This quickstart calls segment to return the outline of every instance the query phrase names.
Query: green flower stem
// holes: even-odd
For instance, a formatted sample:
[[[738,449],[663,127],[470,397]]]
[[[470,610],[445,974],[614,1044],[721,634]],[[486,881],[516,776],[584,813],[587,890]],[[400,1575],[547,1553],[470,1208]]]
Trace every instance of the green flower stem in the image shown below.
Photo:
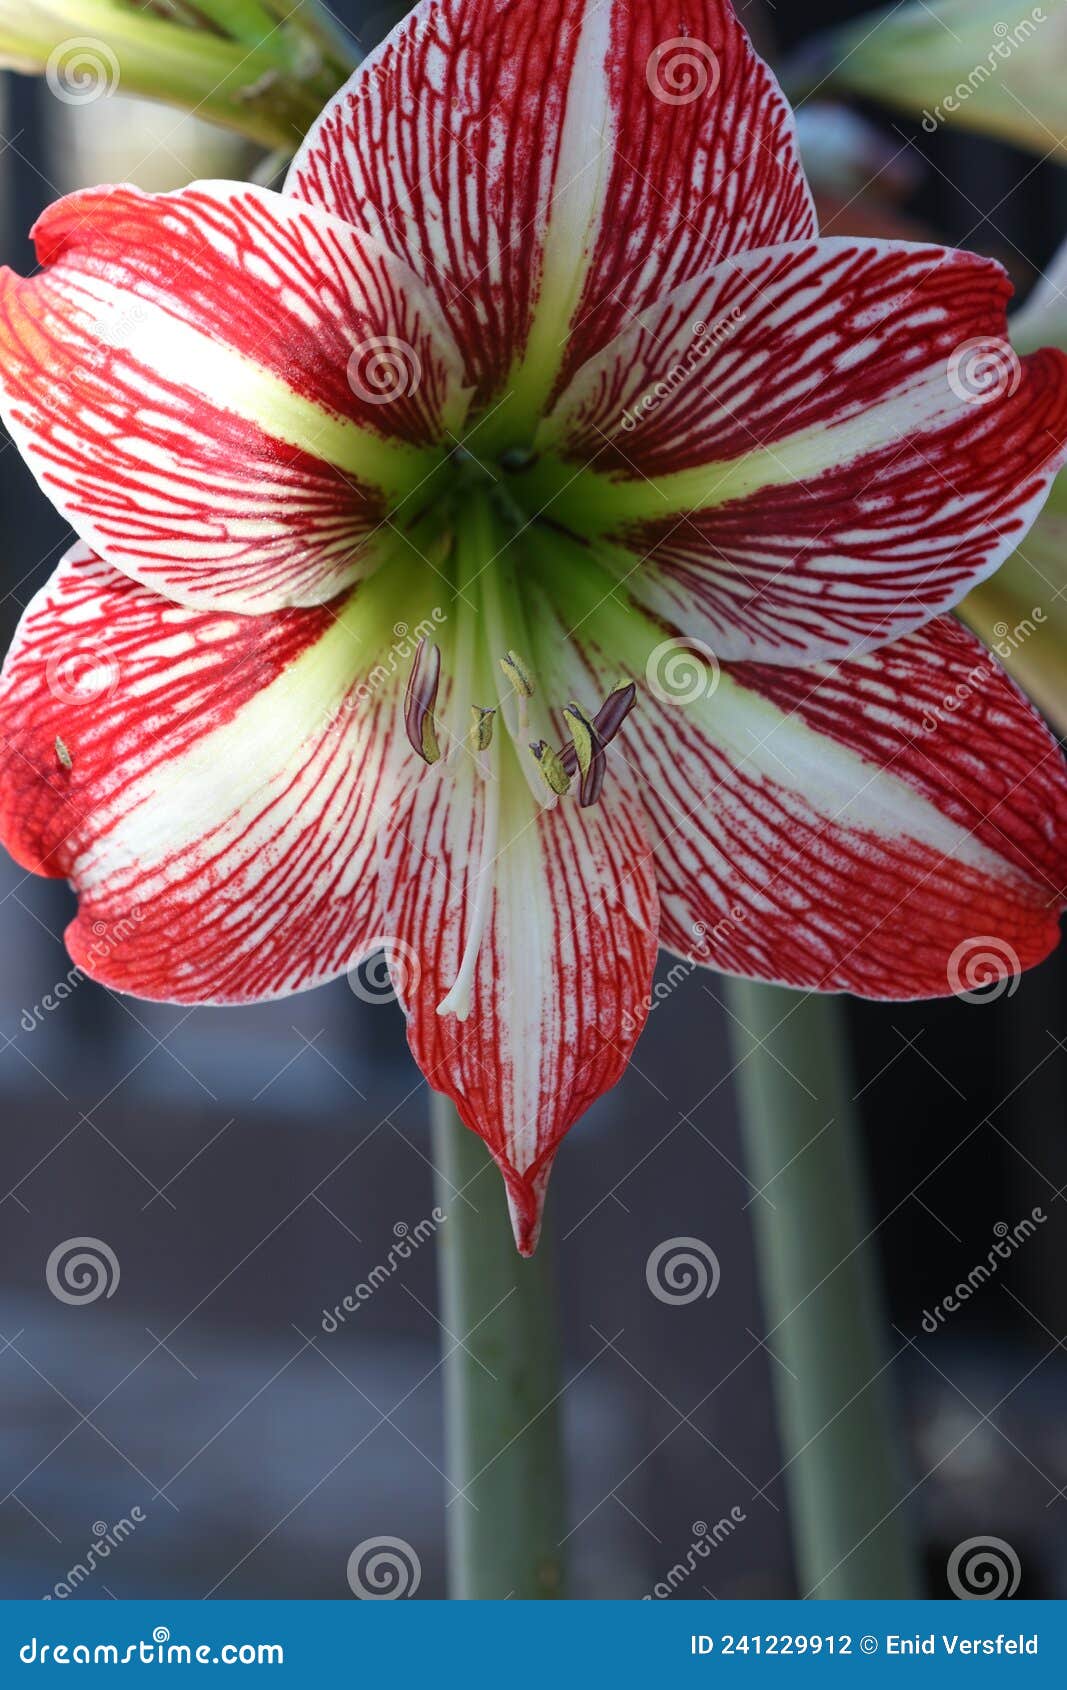
[[[837,1000],[739,980],[726,981],[749,1180],[756,1189],[751,1206],[772,1375],[801,1595],[822,1598],[905,1598],[920,1595],[919,1573],[910,1536],[903,1461],[899,1460],[884,1316],[876,1277],[877,1243],[872,1234],[858,1149],[843,1016]]]
[[[279,29],[279,19],[257,0],[195,0],[196,9],[202,16],[218,26],[221,32],[232,40],[255,46],[261,45]]]
[[[564,1484],[559,1399],[559,1370],[549,1255],[545,1242],[532,1260],[523,1260],[516,1252],[499,1177],[481,1140],[462,1125],[449,1099],[433,1093],[433,1145],[438,1204],[448,1217],[438,1232],[446,1428],[446,1467],[455,1493],[447,1510],[449,1593],[454,1600],[558,1599],[563,1593]]]
[[[143,11],[120,0],[68,0],[46,5],[38,0],[0,0],[0,63],[27,72],[63,74],[66,48],[71,48],[71,74],[77,68],[83,81],[95,60],[101,95],[118,90],[160,100],[235,130],[264,147],[295,150],[329,98],[346,79],[350,66],[343,58],[328,55],[297,27],[278,29],[267,12],[252,0],[210,1],[201,10],[215,12],[248,33],[239,40]],[[76,68],[73,48],[84,49]],[[252,39],[253,27],[263,32]]]

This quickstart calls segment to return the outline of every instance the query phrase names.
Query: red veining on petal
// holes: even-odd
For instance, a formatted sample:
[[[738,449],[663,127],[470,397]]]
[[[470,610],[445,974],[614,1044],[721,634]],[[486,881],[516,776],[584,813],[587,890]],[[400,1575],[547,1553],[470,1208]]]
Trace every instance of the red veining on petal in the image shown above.
[[[96,979],[139,996],[181,1002],[240,1002],[298,991],[344,971],[379,929],[375,845],[379,814],[384,814],[399,701],[394,690],[362,701],[357,679],[332,716],[317,721],[296,757],[278,766],[261,740],[227,740],[229,762],[219,749],[265,689],[287,674],[333,627],[337,606],[251,617],[187,611],[132,583],[78,547],[27,611],[0,682],[0,833],[14,857],[34,872],[71,877],[81,902],[66,939],[74,960]],[[57,768],[53,741],[58,733],[71,751],[72,769]]]
[[[723,728],[718,738],[683,709],[648,701],[630,730],[656,852],[665,946],[712,967],[798,986],[890,999],[946,995],[955,988],[950,965],[955,953],[983,935],[992,935],[1021,969],[1040,962],[1055,945],[1067,892],[1067,781],[1062,754],[1042,722],[977,641],[947,617],[856,662],[807,668],[746,664],[729,666],[714,704]],[[916,836],[914,814],[888,813],[875,779],[883,769],[928,805],[925,837]],[[795,738],[794,720],[822,737],[823,747]],[[837,747],[864,759],[860,766],[840,762]],[[776,724],[765,715],[767,701],[783,713]],[[747,757],[728,748],[736,742],[753,747]]]
[[[417,960],[401,990],[413,1053],[431,1085],[451,1096],[466,1124],[483,1136],[507,1181],[521,1251],[533,1250],[550,1163],[567,1128],[621,1076],[647,1013],[658,926],[654,879],[639,806],[633,794],[613,784],[598,807],[585,811],[566,801],[547,813],[528,805],[524,825],[504,834],[493,867],[493,904],[478,956],[470,1017],[464,1022],[436,1012],[456,973],[477,894],[485,798],[482,783],[462,770],[451,780],[431,771],[411,787],[382,838],[383,922]]]
[[[478,403],[497,393],[525,345],[538,300],[549,218],[583,172],[600,174],[587,250],[573,252],[578,303],[563,379],[664,291],[731,253],[813,234],[814,212],[797,156],[790,113],[771,75],[756,57],[727,0],[608,0],[607,56],[580,43],[592,10],[585,0],[512,0],[496,6],[477,0],[424,0],[361,68],[324,114],[296,160],[286,192],[334,211],[389,243],[434,291],[465,353]],[[669,67],[653,55],[688,35],[707,56],[708,80],[695,99],[673,100]],[[579,158],[564,159],[561,144],[569,113],[589,136]]]

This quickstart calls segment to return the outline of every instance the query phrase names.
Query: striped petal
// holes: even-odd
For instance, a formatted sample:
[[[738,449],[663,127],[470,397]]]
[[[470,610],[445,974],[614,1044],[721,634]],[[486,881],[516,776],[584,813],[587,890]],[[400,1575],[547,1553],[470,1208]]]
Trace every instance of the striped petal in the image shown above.
[[[932,247],[837,239],[793,244],[744,256],[675,291],[580,372],[543,428],[541,444],[567,461],[553,472],[551,455],[537,471],[567,482],[551,513],[580,531],[607,538],[631,594],[727,659],[805,662],[871,649],[951,606],[1008,556],[1040,509],[1067,442],[1067,358],[1053,350],[1020,360],[1007,342],[1005,308],[1011,287],[1000,267],[967,254]]]
[[[406,966],[395,982],[408,1019],[410,1048],[432,1087],[451,1096],[464,1122],[485,1140],[505,1179],[518,1249],[529,1255],[536,1245],[546,1184],[557,1147],[570,1125],[621,1076],[645,1020],[657,947],[657,890],[638,800],[619,789],[602,805],[582,811],[570,799],[547,812],[505,781],[483,781],[469,766],[455,774],[434,770],[413,784],[382,836],[383,929]],[[467,1019],[438,1009],[457,981],[472,929],[485,920],[472,978]]]
[[[28,608],[0,679],[0,836],[17,860],[32,872],[70,877],[80,901],[66,940],[74,961],[97,980],[145,998],[188,1003],[233,1003],[288,994],[334,977],[359,957],[377,932],[376,828],[395,759],[396,681],[369,673],[381,650],[376,631],[385,607],[361,606],[377,589],[373,582],[332,606],[249,617],[181,608],[142,588],[78,545]]]
[[[180,603],[255,611],[324,602],[380,560],[380,542],[372,541],[390,505],[421,481],[446,426],[460,422],[466,402],[446,329],[407,267],[374,241],[330,217],[263,190],[222,182],[152,197],[128,188],[93,190],[68,197],[47,211],[34,230],[42,270],[28,280],[0,271],[0,409],[44,490],[86,541],[113,564]]]
[[[888,999],[942,996],[988,978],[1006,978],[1042,960],[1056,944],[1067,891],[1067,781],[1062,754],[1038,716],[979,643],[952,618],[943,618],[881,650],[850,662],[807,669],[750,664],[714,671],[657,671],[679,703],[646,697],[627,725],[626,750],[640,770],[657,863],[664,946],[717,969],[797,986]]]
[[[310,133],[291,171],[286,192],[336,213],[389,244],[432,288],[467,357],[468,378],[483,403],[500,393],[521,362],[524,413],[664,292],[732,253],[815,233],[815,216],[796,150],[791,114],[772,75],[753,52],[727,0],[496,0],[423,0],[355,74]]]

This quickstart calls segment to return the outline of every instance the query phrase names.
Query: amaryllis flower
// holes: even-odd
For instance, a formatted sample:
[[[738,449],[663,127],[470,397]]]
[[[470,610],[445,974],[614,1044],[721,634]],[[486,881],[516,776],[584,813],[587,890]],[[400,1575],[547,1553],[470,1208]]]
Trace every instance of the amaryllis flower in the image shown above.
[[[993,389],[968,380],[975,347],[1005,354],[1006,279],[994,264],[938,248],[818,237],[787,105],[724,0],[424,0],[328,106],[295,160],[284,194],[217,182],[154,198],[122,187],[77,194],[49,210],[35,229],[40,271],[0,291],[0,377],[12,436],[81,540],[26,613],[2,681],[2,834],[22,865],[72,881],[80,906],[66,938],[75,961],[106,984],[149,998],[192,1003],[250,1002],[318,985],[385,944],[420,1068],[488,1144],[504,1176],[520,1251],[533,1250],[550,1163],[568,1126],[621,1075],[646,1017],[658,945],[710,967],[811,988],[902,998],[957,990],[992,935],[1015,969],[1049,953],[1064,899],[1067,786],[1058,749],[1020,695],[946,611],[1005,558],[1038,511],[1067,439],[1067,359],[1039,351]]]

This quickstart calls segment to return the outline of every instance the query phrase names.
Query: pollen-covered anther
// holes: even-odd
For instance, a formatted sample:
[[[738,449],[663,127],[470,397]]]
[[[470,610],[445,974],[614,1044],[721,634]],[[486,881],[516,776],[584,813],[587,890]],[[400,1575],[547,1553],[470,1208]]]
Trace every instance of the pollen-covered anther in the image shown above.
[[[560,760],[566,773],[572,776],[580,771],[582,777],[579,800],[582,807],[588,807],[597,802],[601,794],[606,773],[606,748],[619,732],[636,701],[636,687],[634,683],[623,683],[612,691],[591,722],[579,706],[574,702],[562,712],[573,737],[561,751]]]
[[[62,738],[56,734],[54,744],[55,753],[57,762],[65,771],[70,772],[73,768],[73,759],[69,750]]]
[[[495,708],[472,705],[470,709],[470,719],[469,740],[474,751],[481,751],[488,749],[492,743],[495,713]]]
[[[549,790],[557,796],[564,796],[569,792],[571,785],[571,776],[567,771],[559,754],[545,741],[531,742],[530,750],[538,765],[541,776]]]
[[[563,710],[563,715],[571,734],[578,767],[583,778],[588,775],[596,751],[597,737],[595,728],[576,702],[572,701],[570,707]]]
[[[439,648],[423,636],[417,647],[405,697],[405,727],[408,739],[416,753],[432,766],[441,756],[434,715],[440,679],[441,658]]]
[[[517,694],[521,697],[529,698],[534,695],[535,687],[528,667],[515,651],[509,650],[506,656],[499,660],[501,669]]]

